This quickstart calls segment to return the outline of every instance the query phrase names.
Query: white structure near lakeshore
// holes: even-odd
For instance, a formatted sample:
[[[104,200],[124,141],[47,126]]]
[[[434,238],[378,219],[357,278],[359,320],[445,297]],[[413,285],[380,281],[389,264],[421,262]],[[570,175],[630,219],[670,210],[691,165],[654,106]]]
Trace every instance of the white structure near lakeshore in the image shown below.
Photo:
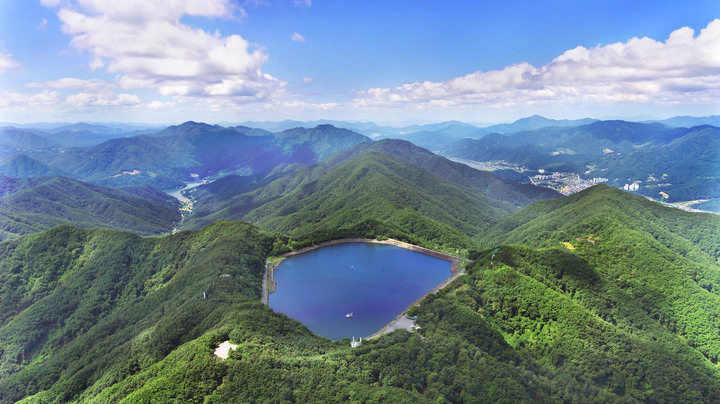
[[[361,344],[362,346],[362,338],[361,338],[357,341],[356,342],[353,335],[353,337],[351,343],[351,348],[355,348],[360,346]]]

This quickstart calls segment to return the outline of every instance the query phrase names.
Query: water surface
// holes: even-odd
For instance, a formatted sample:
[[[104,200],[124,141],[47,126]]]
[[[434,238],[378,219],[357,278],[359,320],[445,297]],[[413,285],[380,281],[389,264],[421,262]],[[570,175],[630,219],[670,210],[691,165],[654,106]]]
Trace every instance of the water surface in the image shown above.
[[[193,182],[185,182],[186,186],[182,188],[172,189],[167,189],[162,191],[167,194],[174,197],[182,202],[185,202],[189,200],[188,198],[182,195],[182,191],[196,187],[205,183],[205,181],[197,181]]]
[[[274,273],[277,290],[269,296],[269,306],[274,309],[300,321],[316,334],[335,340],[354,337],[365,337],[377,331],[416,300],[451,275],[449,261],[391,245],[364,243],[346,243],[321,248],[290,257],[281,263]],[[345,316],[349,313],[353,313],[352,319]]]

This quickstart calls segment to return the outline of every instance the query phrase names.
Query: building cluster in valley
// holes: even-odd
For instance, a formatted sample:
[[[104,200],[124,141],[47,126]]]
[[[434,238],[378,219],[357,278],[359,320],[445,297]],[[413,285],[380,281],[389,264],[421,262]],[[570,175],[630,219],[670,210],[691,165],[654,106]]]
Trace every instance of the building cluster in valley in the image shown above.
[[[588,179],[582,179],[579,175],[574,173],[554,172],[551,174],[547,174],[543,172],[542,173],[531,177],[529,177],[532,184],[545,187],[551,188],[565,195],[572,194],[600,183],[608,182],[608,179],[600,177]]]
[[[640,186],[640,181],[636,181],[631,184],[625,184],[623,187],[624,190],[629,191],[635,191],[639,190]]]

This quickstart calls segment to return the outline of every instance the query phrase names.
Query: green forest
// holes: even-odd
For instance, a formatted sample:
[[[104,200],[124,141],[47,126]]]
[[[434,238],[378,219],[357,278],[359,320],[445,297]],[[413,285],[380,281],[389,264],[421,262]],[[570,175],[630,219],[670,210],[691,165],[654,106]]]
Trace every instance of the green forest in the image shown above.
[[[598,186],[565,198],[536,202],[479,229],[477,235],[457,234],[466,255],[475,261],[461,278],[412,310],[422,328],[418,333],[396,331],[352,349],[348,340],[334,342],[313,334],[300,323],[259,303],[265,258],[328,239],[347,237],[393,237],[433,247],[421,231],[380,220],[364,221],[345,228],[287,235],[240,222],[220,220],[205,228],[163,237],[143,237],[114,230],[87,230],[67,225],[0,244],[0,402],[218,402],[717,402],[720,398],[720,318],[720,221],[716,215],[693,214],[662,206],[606,186]],[[238,345],[225,361],[214,356],[213,348],[226,339]]]

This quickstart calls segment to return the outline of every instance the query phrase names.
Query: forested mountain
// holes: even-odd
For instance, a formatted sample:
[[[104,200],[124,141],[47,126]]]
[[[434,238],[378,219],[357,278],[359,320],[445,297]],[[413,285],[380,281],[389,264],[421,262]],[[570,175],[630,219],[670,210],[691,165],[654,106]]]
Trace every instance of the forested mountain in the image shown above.
[[[515,182],[444,158],[404,140],[372,140],[353,131],[325,124],[310,128],[290,128],[278,133],[243,126],[227,127],[189,122],[151,133],[113,139],[90,147],[70,147],[33,132],[6,127],[0,135],[0,145],[8,154],[0,160],[0,170],[18,177],[0,176],[0,256],[0,402],[391,402],[720,402],[720,216],[680,211],[602,184],[563,198],[553,190]],[[342,237],[391,238],[471,258],[464,275],[411,310],[421,328],[413,334],[400,330],[351,348],[346,340],[334,342],[311,333],[304,325],[259,303],[265,261],[294,249]],[[720,128],[709,126],[682,128],[617,121],[600,121],[578,126],[566,125],[460,141],[454,147],[470,156],[513,161],[550,170],[562,168],[620,181],[642,181],[645,190],[683,196],[720,193]],[[140,237],[168,232],[180,220],[179,202],[152,186],[179,185],[191,175],[220,178],[189,191],[194,212],[181,222],[185,231],[162,237]],[[452,137],[473,127],[447,122],[415,127],[413,134],[430,142],[436,134]],[[239,345],[225,361],[214,357],[213,348],[226,339]],[[87,139],[96,128],[80,125],[54,131]],[[59,169],[72,176],[121,187],[112,189],[57,175]],[[545,118],[532,117],[515,124],[532,126],[548,123]]]
[[[477,261],[455,285],[423,301],[415,311],[423,328],[414,335],[401,330],[351,349],[346,340],[335,343],[314,335],[300,324],[258,303],[264,259],[285,242],[285,236],[274,236],[243,223],[219,221],[204,229],[161,238],[145,238],[109,230],[83,230],[67,226],[0,244],[0,338],[4,343],[0,358],[0,402],[12,402],[30,395],[34,401],[205,401],[212,402],[263,401],[332,402],[337,401],[450,402],[499,401],[657,402],[715,402],[720,400],[718,309],[720,305],[719,218],[671,209],[606,186],[597,186],[568,197],[534,203],[499,220],[478,239],[487,249],[473,254]],[[361,170],[382,161],[382,152],[373,150],[347,162]],[[211,355],[215,345],[229,339],[240,346],[224,362]],[[368,171],[377,183],[384,179]]]
[[[563,120],[550,119],[537,115],[533,115],[533,116],[522,118],[510,123],[493,125],[482,128],[471,137],[480,137],[477,135],[495,133],[512,133],[524,131],[530,131],[548,127],[572,127],[590,124],[597,120],[588,118],[572,120],[562,119]]]
[[[2,127],[0,130],[0,157],[31,152],[59,148],[58,144],[38,134],[31,130],[25,129],[19,129],[12,127]]]
[[[271,181],[267,178],[255,179],[225,179],[215,184],[200,186],[195,191],[195,212],[184,225],[191,228],[208,224],[217,219],[245,220],[265,228],[299,236],[321,231],[328,232],[341,228],[353,226],[367,220],[378,220],[407,234],[411,234],[436,247],[452,244],[468,247],[468,239],[507,213],[536,200],[559,197],[556,192],[528,185],[521,185],[440,157],[405,141],[397,140],[383,140],[377,142],[363,143],[334,155],[319,164],[298,169]]]
[[[180,219],[177,200],[153,188],[148,187],[129,189],[129,192],[102,187],[60,176],[19,179],[0,176],[0,188],[3,192],[0,202],[0,240],[11,238],[48,229],[59,224],[73,224],[77,226],[91,228],[95,227],[119,229],[147,235],[169,232]]]
[[[708,125],[693,128],[680,137],[660,147],[639,150],[617,158],[611,163],[606,164],[607,176],[631,182],[635,180],[643,181],[647,185],[639,190],[642,194],[657,198],[660,191],[666,194],[668,203],[695,199],[720,198],[720,128]]]
[[[10,177],[21,178],[25,178],[45,176],[62,175],[64,174],[62,170],[55,168],[49,166],[24,154],[18,154],[0,158],[0,174]]]
[[[552,127],[529,131],[524,131],[503,135],[499,134],[489,135],[478,140],[466,139],[444,150],[444,154],[481,161],[493,159],[496,150],[520,150],[533,149],[548,156],[547,158],[564,159],[570,158],[579,161],[599,158],[611,153],[628,153],[640,147],[657,146],[664,145],[682,136],[689,131],[685,128],[672,128],[657,124],[645,124],[622,121],[598,121],[591,124],[568,128]],[[512,162],[529,165],[533,168],[541,167],[545,162],[535,163],[531,157],[525,160]]]
[[[61,167],[71,176],[101,185],[114,186],[136,185],[150,183],[160,188],[172,188],[182,186],[182,180],[190,179],[191,173],[202,177],[235,174],[245,175],[271,170],[280,164],[293,163],[310,164],[327,155],[360,142],[370,141],[365,137],[353,132],[328,126],[310,129],[298,128],[287,134],[268,134],[243,128],[228,128],[192,122],[187,122],[181,125],[169,127],[153,134],[114,139],[88,148],[68,150],[62,153],[46,154],[36,157],[52,167]]]
[[[478,161],[496,161],[501,160],[531,169],[530,175],[537,174],[535,170],[556,171],[574,173],[584,178],[607,177],[613,186],[636,183],[641,184],[637,192],[661,200],[661,195],[670,202],[720,198],[720,189],[717,184],[720,180],[720,129],[709,125],[686,128],[674,128],[655,123],[648,124],[620,121],[599,121],[591,124],[570,128],[548,128],[505,135],[491,134],[478,140],[464,139],[449,146],[442,151],[444,155]]]

